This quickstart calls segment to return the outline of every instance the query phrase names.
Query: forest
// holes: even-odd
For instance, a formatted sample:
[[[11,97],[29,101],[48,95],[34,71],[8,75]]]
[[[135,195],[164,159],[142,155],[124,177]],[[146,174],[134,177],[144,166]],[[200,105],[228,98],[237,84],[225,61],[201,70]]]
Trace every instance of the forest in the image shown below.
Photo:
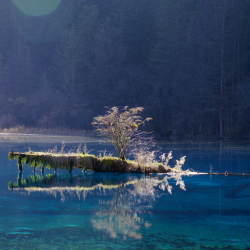
[[[249,138],[250,134],[250,4],[250,0],[50,0],[59,2],[58,6],[51,13],[42,15],[33,15],[23,12],[16,4],[15,0],[0,0],[0,129],[20,126],[46,128],[64,128],[89,131],[93,129],[92,125],[93,117],[105,113],[105,107],[145,107],[144,115],[153,118],[149,128],[162,137],[171,137],[179,138],[199,136],[209,138]]]

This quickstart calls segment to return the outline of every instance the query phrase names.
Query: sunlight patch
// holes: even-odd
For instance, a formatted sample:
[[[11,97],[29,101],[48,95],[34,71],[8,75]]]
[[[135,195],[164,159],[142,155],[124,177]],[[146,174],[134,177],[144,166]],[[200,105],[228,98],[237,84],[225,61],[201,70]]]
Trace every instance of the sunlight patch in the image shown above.
[[[40,16],[47,15],[51,13],[57,8],[61,1],[62,0],[12,0],[13,3],[25,14],[29,16]]]

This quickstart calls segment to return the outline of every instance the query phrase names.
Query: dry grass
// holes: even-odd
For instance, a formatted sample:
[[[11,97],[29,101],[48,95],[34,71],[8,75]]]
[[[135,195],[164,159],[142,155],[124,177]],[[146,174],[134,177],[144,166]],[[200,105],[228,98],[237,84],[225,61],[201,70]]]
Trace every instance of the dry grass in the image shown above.
[[[89,169],[93,170],[93,164],[97,159],[94,155],[74,153],[62,154],[63,153],[41,152],[35,152],[29,151],[31,152],[9,154],[9,160],[21,158],[21,162],[24,164],[25,163],[32,167],[36,167],[38,168],[42,166],[46,166],[48,168],[52,168],[56,170],[59,169],[66,169],[70,171],[74,168],[78,168]]]

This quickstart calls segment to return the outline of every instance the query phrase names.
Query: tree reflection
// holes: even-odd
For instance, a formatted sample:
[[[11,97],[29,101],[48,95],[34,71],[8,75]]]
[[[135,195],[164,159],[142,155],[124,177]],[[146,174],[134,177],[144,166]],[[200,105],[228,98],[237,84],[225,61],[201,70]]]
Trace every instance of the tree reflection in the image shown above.
[[[169,183],[170,179],[176,180],[176,185],[179,185],[181,189],[186,190],[184,182],[181,175],[177,175],[173,176],[166,176],[162,179],[156,178],[142,178],[132,185],[125,187],[125,185],[120,186],[116,191],[111,203],[106,203],[107,207],[100,207],[100,211],[96,212],[96,218],[91,220],[93,227],[101,231],[109,233],[111,237],[117,237],[118,234],[123,236],[123,239],[127,239],[127,237],[138,239],[142,239],[142,235],[140,232],[140,228],[148,228],[152,226],[144,217],[144,213],[148,213],[148,209],[152,206],[154,201],[162,195],[164,195],[163,191],[167,190],[169,194],[172,194],[172,187]],[[99,201],[99,204],[105,204],[105,201]]]
[[[150,209],[154,204],[157,199],[164,195],[172,195],[173,188],[173,184],[179,185],[180,189],[185,190],[185,185],[181,174],[153,176],[151,175],[131,175],[131,174],[119,176],[103,174],[102,175],[88,174],[78,175],[74,176],[69,174],[65,175],[49,175],[41,177],[34,175],[24,179],[22,174],[18,174],[17,183],[9,182],[9,189],[14,190],[26,190],[29,194],[32,192],[43,192],[52,195],[56,198],[59,194],[63,202],[68,198],[77,197],[86,200],[87,194],[94,195],[98,200],[98,209],[94,214],[94,218],[90,219],[94,228],[108,234],[112,237],[122,236],[125,239],[129,238],[142,239],[141,229],[147,229],[153,225],[147,220],[145,214],[150,214]],[[111,200],[104,196],[109,190],[112,195],[114,190],[116,190]]]

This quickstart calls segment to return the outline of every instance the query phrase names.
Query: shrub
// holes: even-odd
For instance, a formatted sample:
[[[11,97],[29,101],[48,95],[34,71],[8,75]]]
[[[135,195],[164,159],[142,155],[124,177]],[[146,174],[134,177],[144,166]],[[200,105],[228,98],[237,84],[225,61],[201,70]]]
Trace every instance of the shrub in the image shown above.
[[[140,107],[133,108],[129,109],[126,105],[121,113],[117,107],[113,107],[107,110],[107,115],[94,117],[94,121],[92,123],[96,130],[96,132],[102,136],[107,137],[114,145],[118,155],[120,159],[125,160],[127,151],[132,141],[135,139],[135,135],[140,125],[144,125],[146,121],[152,120],[152,118],[146,118],[144,121],[138,114],[144,110],[144,108]]]

